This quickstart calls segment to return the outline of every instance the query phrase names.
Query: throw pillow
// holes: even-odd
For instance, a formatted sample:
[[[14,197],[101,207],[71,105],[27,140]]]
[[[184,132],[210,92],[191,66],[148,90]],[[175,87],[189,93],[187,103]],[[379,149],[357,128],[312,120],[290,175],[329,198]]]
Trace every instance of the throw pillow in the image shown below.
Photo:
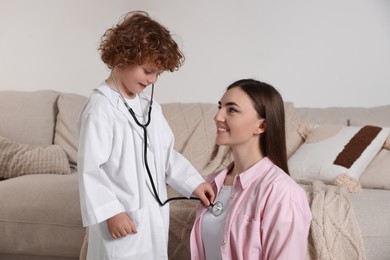
[[[294,179],[316,179],[326,181],[331,181],[338,176],[342,174],[346,174],[358,180],[364,170],[371,161],[380,150],[389,134],[389,129],[372,126],[357,127],[341,126],[328,126],[320,126],[311,130],[305,141],[291,157],[288,162],[290,173]]]
[[[300,135],[298,131],[301,123],[301,120],[297,112],[293,103],[291,102],[284,102],[285,118],[286,138],[287,154],[287,158],[290,158],[291,156],[298,148],[303,142],[304,141]]]
[[[23,175],[44,173],[51,174],[70,174],[70,168],[67,156],[62,148],[57,145],[51,145],[44,147],[35,147],[25,144],[21,144],[0,136],[0,177],[6,178],[6,179]]]

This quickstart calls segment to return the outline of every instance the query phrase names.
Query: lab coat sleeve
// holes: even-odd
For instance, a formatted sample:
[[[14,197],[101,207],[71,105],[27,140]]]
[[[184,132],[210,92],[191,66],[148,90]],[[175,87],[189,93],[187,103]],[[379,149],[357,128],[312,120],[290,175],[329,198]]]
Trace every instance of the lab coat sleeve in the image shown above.
[[[168,123],[165,118],[161,113],[163,136],[164,148],[167,155],[165,164],[166,170],[166,179],[167,183],[171,186],[177,191],[184,196],[190,197],[193,192],[198,185],[205,182],[203,178],[188,160],[181,154],[174,149],[174,136],[172,131]]]
[[[182,155],[173,149],[170,154],[170,157],[168,161],[167,182],[170,185],[177,191],[186,197],[190,197],[196,187],[205,181],[188,160]]]
[[[261,234],[262,234],[263,255],[263,259],[304,259],[307,251],[307,240],[311,219],[311,213],[305,193],[302,189],[290,189],[286,187],[273,191],[279,195],[273,197],[268,201],[268,205],[264,212]]]
[[[109,119],[104,120],[96,115],[87,113],[81,117],[81,122],[79,134],[78,165],[80,199],[82,218],[84,227],[99,223],[119,213],[124,211],[123,205],[119,202],[114,193],[112,188],[112,184],[102,166],[109,158],[112,145],[113,135],[112,131],[109,126]]]

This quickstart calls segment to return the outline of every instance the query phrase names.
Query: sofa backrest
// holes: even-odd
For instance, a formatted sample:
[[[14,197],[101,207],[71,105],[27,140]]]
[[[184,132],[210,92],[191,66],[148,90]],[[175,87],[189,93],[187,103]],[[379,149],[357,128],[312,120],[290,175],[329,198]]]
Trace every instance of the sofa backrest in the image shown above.
[[[361,126],[369,124],[384,127],[390,127],[390,104],[385,106],[380,106],[367,108],[363,107],[335,107],[319,108],[297,107],[296,110],[300,117],[303,122],[317,124],[348,125],[357,126]]]
[[[43,146],[52,144],[54,139],[55,119],[56,121],[57,110],[56,101],[60,93],[52,90],[42,90],[29,92],[25,91],[0,91],[0,135],[7,138],[18,142],[35,146]]]

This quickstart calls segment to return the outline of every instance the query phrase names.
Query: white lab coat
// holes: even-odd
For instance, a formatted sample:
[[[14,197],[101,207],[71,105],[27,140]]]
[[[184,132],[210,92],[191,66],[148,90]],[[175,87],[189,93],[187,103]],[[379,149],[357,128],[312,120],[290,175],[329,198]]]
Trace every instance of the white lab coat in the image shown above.
[[[113,259],[148,259],[167,259],[167,252],[169,221],[169,206],[160,207],[153,196],[151,186],[144,166],[143,153],[143,129],[137,125],[126,108],[118,92],[103,83],[90,97],[83,110],[80,120],[78,156],[78,166],[81,209],[83,225],[89,227],[88,260]],[[197,186],[204,180],[189,162],[180,154],[173,150],[174,140],[173,134],[167,122],[163,116],[160,105],[153,101],[151,124],[147,127],[148,133],[148,162],[161,200],[165,201],[167,197],[166,183],[188,198]],[[123,238],[113,239],[108,232],[106,220],[121,212],[126,212],[137,227],[138,233],[130,234]],[[150,97],[141,92],[140,97],[143,110],[148,111]]]

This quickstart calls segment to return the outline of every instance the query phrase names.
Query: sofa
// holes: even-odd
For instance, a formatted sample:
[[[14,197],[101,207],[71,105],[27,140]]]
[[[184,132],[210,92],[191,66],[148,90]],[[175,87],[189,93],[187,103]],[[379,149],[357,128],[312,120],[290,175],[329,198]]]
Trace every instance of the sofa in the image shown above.
[[[0,91],[0,259],[76,260],[87,246],[84,242],[85,229],[82,225],[78,189],[77,166],[77,138],[76,129],[77,119],[87,97],[69,93],[63,93],[51,90],[39,91]],[[358,179],[351,178],[346,182],[340,184],[324,179],[322,175],[303,176],[298,170],[290,171],[292,176],[307,191],[319,180],[327,186],[340,188],[346,206],[341,208],[350,215],[351,223],[357,223],[354,236],[362,239],[362,248],[366,257],[358,259],[381,260],[390,258],[390,203],[390,159],[389,142],[388,138],[371,152],[371,156],[361,165]],[[218,108],[215,104],[201,103],[167,103],[162,105],[163,111],[174,133],[176,139],[175,148],[191,161],[203,176],[228,164],[230,160],[226,148],[220,147],[214,160],[210,161],[210,155],[214,149],[215,128],[213,118]],[[309,139],[320,139],[309,136],[323,126],[349,127],[374,126],[384,129],[390,126],[390,105],[367,108],[357,107],[306,108],[294,106],[293,102],[285,102],[287,138],[289,165],[294,168],[293,160],[307,144]],[[170,205],[171,218],[169,248],[170,259],[189,259],[189,235],[194,217],[194,209],[198,201],[174,201]],[[348,226],[340,226],[338,232],[343,235],[338,236],[356,247],[348,232]],[[169,196],[175,196],[176,192],[169,188]],[[308,248],[308,258],[313,252],[314,248]],[[312,238],[309,234],[309,245],[313,245]],[[302,162],[294,165],[302,166]],[[336,245],[331,245],[338,250]]]

